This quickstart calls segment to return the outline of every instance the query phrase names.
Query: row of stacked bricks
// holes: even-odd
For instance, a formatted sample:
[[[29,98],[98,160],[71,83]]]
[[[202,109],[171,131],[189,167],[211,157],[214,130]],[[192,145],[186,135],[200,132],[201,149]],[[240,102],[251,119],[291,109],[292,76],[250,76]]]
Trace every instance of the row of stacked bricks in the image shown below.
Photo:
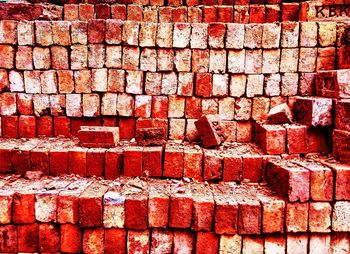
[[[232,3],[214,3],[200,2],[191,0],[184,6],[179,6],[180,1],[168,1],[165,5],[163,1],[155,1],[140,3],[136,1],[132,4],[124,4],[120,3],[116,4],[101,3],[89,4],[83,3],[79,4],[51,5],[49,7],[43,4],[37,4],[9,3],[0,5],[0,15],[1,19],[30,20],[42,19],[51,20],[88,20],[96,18],[99,19],[114,19],[153,22],[200,22],[209,23],[213,22],[256,23],[269,23],[283,21],[306,21],[321,17],[330,16],[346,16],[347,10],[329,10],[329,8],[319,10],[319,4],[313,2],[295,3],[287,3],[273,0],[273,1],[250,3],[246,1]],[[344,4],[340,0],[338,4]]]
[[[126,248],[128,253],[194,253],[263,253],[348,253],[350,244],[348,234],[349,228],[350,202],[345,201],[327,202],[290,202],[274,195],[264,187],[227,184],[218,184],[188,183],[172,181],[128,179],[120,179],[114,182],[103,180],[72,178],[45,178],[38,180],[25,180],[12,175],[1,179],[0,200],[2,207],[0,215],[0,251],[12,253],[17,252],[61,252],[76,253],[82,251],[86,253],[126,253]],[[318,195],[328,195],[329,189],[317,190]]]
[[[2,127],[4,137],[32,137],[43,134],[38,125],[55,125],[44,135],[67,135],[74,132],[73,120],[82,117],[104,117],[96,120],[111,125],[128,126],[126,133],[121,133],[122,138],[133,138],[137,118],[155,118],[167,120],[170,139],[196,139],[194,121],[203,114],[219,114],[230,130],[231,135],[228,141],[250,142],[253,127],[252,122],[266,119],[269,108],[286,101],[292,106],[296,95],[306,96],[315,95],[315,79],[317,72],[349,67],[348,46],[342,44],[347,41],[348,28],[345,23],[325,22],[293,22],[265,24],[255,24],[151,23],[111,20],[91,20],[87,22],[50,21],[22,22],[3,20],[0,27],[4,35],[1,41],[0,51],[1,59],[0,85],[1,91],[0,115],[4,116]],[[54,120],[46,117],[39,121],[45,115],[54,116]],[[119,115],[119,122],[112,117]]]

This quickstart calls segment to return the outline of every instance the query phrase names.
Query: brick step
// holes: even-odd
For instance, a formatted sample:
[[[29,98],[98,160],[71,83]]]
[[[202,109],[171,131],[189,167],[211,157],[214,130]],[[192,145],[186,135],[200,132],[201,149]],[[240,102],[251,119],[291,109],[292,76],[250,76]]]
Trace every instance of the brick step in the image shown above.
[[[335,232],[346,232],[350,231],[349,224],[350,201],[322,202],[289,202],[274,194],[265,186],[229,183],[210,184],[187,181],[131,178],[119,178],[113,181],[92,179],[68,176],[58,177],[45,177],[35,180],[30,180],[7,175],[5,180],[1,179],[0,196],[0,201],[2,205],[0,224],[12,224],[53,223],[64,224],[69,223],[84,228],[98,227],[111,228],[122,228],[134,230],[144,230],[148,228],[160,228],[189,229],[193,231],[212,231],[219,235],[223,234],[258,235],[263,233],[306,232],[324,233]]]
[[[205,149],[193,144],[185,143],[179,143],[168,141],[164,146],[146,147],[137,146],[135,142],[121,142],[113,149],[79,147],[77,139],[62,138],[5,139],[0,139],[0,173],[15,173],[23,175],[28,171],[39,171],[46,175],[77,174],[83,176],[95,176],[113,179],[121,175],[178,178],[191,178],[208,181],[235,181],[239,182],[244,179],[254,182],[261,182],[264,177],[264,163],[269,156],[264,155],[256,145],[248,143],[225,143],[217,149]]]

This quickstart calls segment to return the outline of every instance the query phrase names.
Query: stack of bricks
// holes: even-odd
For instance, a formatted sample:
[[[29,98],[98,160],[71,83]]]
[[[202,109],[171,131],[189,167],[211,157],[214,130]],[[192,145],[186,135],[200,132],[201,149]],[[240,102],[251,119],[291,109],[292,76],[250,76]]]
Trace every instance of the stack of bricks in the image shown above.
[[[209,0],[128,0],[99,2],[95,0],[55,1],[55,5],[46,0],[35,0],[24,3],[0,3],[0,175],[0,252],[131,253],[243,253],[330,254],[350,253],[350,151],[350,23],[348,0],[285,2],[278,0],[227,0],[223,1]],[[82,126],[119,127],[120,143],[116,138],[107,147],[81,147],[75,138]],[[220,119],[220,134],[227,139],[218,148],[202,148],[195,122],[204,115],[214,115]],[[268,123],[269,110],[284,103],[295,113],[286,123]],[[145,128],[161,129],[162,141],[156,146],[147,146],[139,131]]]
[[[0,42],[1,94],[0,114],[2,118],[2,137],[33,137],[39,135],[65,135],[76,134],[77,125],[100,125],[121,126],[121,139],[133,138],[138,121],[164,121],[168,128],[168,139],[193,141],[197,138],[194,121],[203,114],[218,114],[230,131],[229,141],[249,142],[252,138],[253,122],[265,119],[270,108],[286,101],[292,106],[296,96],[310,96],[315,94],[315,73],[322,70],[332,70],[340,66],[341,48],[345,25],[332,22],[293,22],[254,24],[220,23],[162,23],[93,19],[88,21],[24,21],[2,20],[0,26],[3,37]]]
[[[301,161],[300,164],[310,168],[312,183],[310,191],[305,188],[295,189],[293,174],[298,174],[297,163],[290,172],[291,176],[285,187],[293,186],[286,199],[276,196],[265,187],[225,183],[209,185],[202,183],[186,183],[178,181],[152,180],[143,181],[138,179],[122,178],[117,181],[98,180],[82,178],[43,178],[39,180],[26,180],[13,176],[0,179],[0,202],[2,206],[0,220],[0,251],[9,253],[24,252],[107,253],[242,253],[285,253],[336,253],[340,250],[349,251],[350,241],[348,236],[350,221],[350,208],[349,195],[346,185],[336,186],[336,190],[333,194],[332,183],[326,186],[318,182],[325,177],[327,181],[331,175],[331,170],[319,164]],[[286,170],[275,161],[271,165],[271,171]],[[309,172],[305,167],[302,171]]]

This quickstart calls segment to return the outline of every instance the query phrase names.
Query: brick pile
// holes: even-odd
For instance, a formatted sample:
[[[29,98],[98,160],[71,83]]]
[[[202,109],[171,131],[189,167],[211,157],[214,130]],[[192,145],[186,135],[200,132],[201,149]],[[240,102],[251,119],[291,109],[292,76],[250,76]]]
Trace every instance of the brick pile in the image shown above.
[[[24,3],[0,3],[0,175],[0,252],[131,253],[235,253],[340,254],[350,253],[350,121],[350,9],[347,1],[319,1],[283,2],[279,0],[224,0],[168,0],[128,0],[99,2],[95,0],[54,1],[35,0]]]

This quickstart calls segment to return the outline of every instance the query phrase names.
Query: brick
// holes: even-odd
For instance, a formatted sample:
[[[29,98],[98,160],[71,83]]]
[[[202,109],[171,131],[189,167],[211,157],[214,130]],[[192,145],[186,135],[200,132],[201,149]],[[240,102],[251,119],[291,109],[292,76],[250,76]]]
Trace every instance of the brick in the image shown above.
[[[287,145],[287,149],[289,154],[293,154],[306,153],[307,151],[307,127],[308,126],[292,124],[294,125],[287,125],[285,126],[287,133],[287,141],[286,139]]]
[[[170,200],[169,198],[170,186],[166,186],[166,184],[163,184],[156,182],[153,184],[151,184],[149,193],[148,208],[148,226],[150,227],[154,227],[158,228],[161,227],[166,228],[168,224],[169,212],[169,206]]]
[[[171,185],[170,207],[169,226],[176,228],[189,228],[191,225],[191,221],[193,208],[193,201],[191,197],[191,191],[189,186],[185,186],[179,187],[175,185]],[[176,248],[175,239],[174,241],[174,248]],[[182,193],[177,192],[180,189]]]
[[[19,120],[18,116],[3,116],[2,119],[2,129],[3,135],[1,135],[5,138],[18,138],[19,134]]]
[[[262,50],[246,50],[245,69],[245,73],[248,74],[258,74],[262,72],[262,62],[263,64],[262,57]]]
[[[313,72],[317,69],[316,68],[317,50],[313,48],[300,48],[299,64],[298,68],[299,72]]]
[[[96,228],[92,229],[85,229],[83,234],[82,245],[83,252],[88,253],[103,253],[104,247],[104,229],[102,228]]]
[[[211,50],[210,51],[210,57],[209,68],[209,72],[216,73],[222,73],[226,71],[226,51],[224,50],[219,50],[213,49]]]
[[[246,75],[235,74],[230,76],[230,82],[229,87],[230,93],[229,91],[230,96],[236,97],[240,97],[245,94],[246,86]]]
[[[328,47],[324,48],[319,48],[318,51],[318,55],[317,59],[316,68],[317,71],[322,70],[334,70],[335,64],[335,48],[333,47]]]
[[[270,106],[270,100],[269,98],[261,97],[255,97],[254,99],[253,97],[252,115],[252,119],[258,121],[262,121],[267,119],[268,114]]]
[[[318,40],[319,44],[323,47],[331,46],[335,45],[336,41],[336,22],[319,22],[318,25]]]
[[[271,50],[264,50],[263,53],[262,73],[276,73],[279,71],[280,55],[280,50],[278,49],[273,49]]]
[[[202,72],[208,72],[209,66],[209,49],[201,50],[194,49],[193,51],[192,49],[192,71],[197,73],[198,72],[204,73]]]
[[[149,230],[140,231],[136,231],[130,230],[129,232],[128,230],[127,241],[127,250],[134,253],[145,253],[149,251],[150,246],[150,242],[149,237],[150,239],[150,234]]]
[[[216,98],[205,98],[201,100],[202,104],[202,114],[205,115],[214,115],[218,114],[218,108],[219,104],[218,103],[218,99]]]
[[[301,234],[287,234],[287,253],[291,253],[294,254],[307,252],[308,244],[308,235],[303,233]]]
[[[152,117],[155,118],[166,119],[168,114],[167,112],[168,106],[168,97],[164,96],[153,96],[152,99],[152,107],[151,111],[152,113]]]
[[[286,132],[285,128],[282,127],[278,125],[270,125],[266,124],[256,123],[255,128],[256,141],[262,148],[267,154],[281,154],[285,152],[285,144]]]
[[[182,72],[189,72],[191,69],[191,50],[189,49],[178,49],[180,50],[175,50],[174,62],[174,66],[177,71]]]
[[[91,4],[80,4],[79,7],[79,20],[83,20],[86,21],[94,18],[94,6]]]
[[[87,176],[103,176],[104,174],[105,159],[105,155],[106,149],[98,148],[91,148],[87,151],[86,156],[86,168]]]
[[[106,22],[106,30],[105,37],[106,43],[111,44],[120,44],[122,39],[122,24],[119,20],[111,19],[107,19]]]
[[[287,48],[298,47],[299,35],[299,23],[295,22],[284,22],[283,24],[282,22],[281,39],[281,46],[285,48]]]
[[[74,45],[72,46],[71,47],[71,69],[74,70],[79,70],[83,69],[87,67],[88,49],[86,45]]]
[[[125,201],[125,196],[115,191],[108,191],[104,196],[103,202],[104,202],[103,220],[103,224],[105,228],[122,228],[124,227],[125,217],[125,207],[124,209]]]
[[[247,97],[254,97],[257,95],[262,95],[263,93],[263,88],[264,76],[262,75],[248,75],[247,80],[246,89],[246,93]]]
[[[148,72],[146,73],[145,84],[145,91],[147,95],[160,95],[161,93],[161,88],[162,74],[160,73],[156,73]]]
[[[210,23],[208,27],[208,43],[210,48],[224,48],[224,39],[226,31],[226,29],[225,24],[219,23]]]
[[[251,236],[245,235],[247,236],[243,236],[242,247],[242,252],[245,253],[249,252],[258,253],[263,253],[264,251],[264,241],[263,237],[259,236]]]
[[[160,19],[160,23],[158,25],[156,39],[156,44],[158,47],[165,48],[171,48],[173,40],[172,41],[173,33],[173,27],[171,23],[163,23]]]
[[[244,25],[242,24],[237,24],[233,23],[231,24],[227,24],[226,41],[225,46],[227,47],[225,48],[241,49],[243,48],[244,42],[245,32]]]
[[[38,224],[29,224],[27,225],[21,225],[17,226],[18,242],[18,249],[16,249],[20,252],[37,252],[39,249],[39,231]]]
[[[262,157],[259,155],[244,155],[243,158],[243,173],[242,175],[243,179],[247,179],[251,182],[260,182],[262,178]],[[237,129],[239,128],[237,125]]]
[[[101,68],[104,66],[105,60],[105,46],[102,44],[89,44],[88,47],[88,66],[94,68]]]
[[[194,23],[192,25],[192,31],[190,40],[190,44],[191,48],[198,49],[203,49],[207,48],[208,29],[208,24]]]
[[[330,235],[318,234],[311,234],[309,242],[309,253],[329,253],[330,249]]]
[[[65,4],[64,7],[64,20],[72,21],[75,20],[79,19],[79,12],[78,5],[74,4]]]
[[[213,196],[210,189],[203,186],[194,184],[192,187],[193,205],[193,217],[192,221],[193,221],[191,229],[194,231],[210,231],[213,229],[214,215],[214,201]]]
[[[104,20],[96,19],[92,19],[88,21],[88,43],[103,43],[104,41],[105,35],[105,22]]]
[[[271,252],[278,253],[285,253],[286,247],[286,239],[282,236],[266,236],[264,246],[264,251],[267,253],[273,253]]]
[[[219,237],[214,234],[215,233],[209,232],[199,232],[197,233],[196,246],[196,253],[217,253],[219,248]],[[206,244],[210,241],[210,245]]]
[[[21,72],[16,72],[18,71],[11,70],[9,73],[10,91],[13,92],[23,92],[24,90],[24,85],[23,76]]]
[[[186,119],[179,119],[173,118],[169,120],[169,139],[172,140],[184,140],[185,134],[186,123]]]
[[[4,92],[9,90],[9,84],[10,86],[9,81],[8,72],[5,70],[1,70],[0,73],[0,91]]]
[[[108,81],[107,88],[108,92],[119,92],[123,93],[124,92],[125,82],[125,71],[123,70],[113,69],[109,69],[108,72]]]
[[[0,48],[0,56],[2,60],[0,62],[0,66],[1,68],[10,69],[14,67],[14,64],[15,52],[13,47],[8,45],[1,45]]]
[[[303,47],[313,47],[317,45],[317,37],[318,27],[316,22],[303,22],[301,23],[300,24],[300,46]]]
[[[139,23],[134,21],[126,21],[123,25],[122,41],[127,45],[131,45],[136,46],[138,45],[139,27],[140,27]]]
[[[96,18],[97,17],[99,19],[106,19],[110,18],[110,6],[107,4],[97,4],[95,7]]]
[[[144,22],[146,23],[142,23],[140,29],[140,46],[143,47],[150,47],[155,46],[156,34],[157,28],[157,24],[155,23],[148,23]]]
[[[214,117],[210,117],[204,116],[195,123],[196,127],[197,128],[199,133],[201,133],[201,138],[205,147],[211,147],[221,145],[219,144],[223,141],[219,135],[216,131],[220,128],[220,123]]]
[[[218,6],[218,22],[231,23],[233,22],[233,17],[234,13],[233,11],[233,7],[229,6]]]
[[[29,116],[21,115],[19,118],[19,137],[24,138],[32,138],[36,137],[36,121],[35,116]]]
[[[171,71],[173,70],[174,62],[174,51],[171,49],[158,49],[157,52],[157,59],[158,57],[157,65],[157,69],[160,71]],[[154,74],[152,75],[157,75],[155,74]]]
[[[52,117],[48,116],[43,116],[38,118],[37,119],[37,135],[40,136],[52,136],[53,134],[52,121]]]
[[[74,44],[81,44],[86,45],[87,43],[87,32],[88,34],[87,26],[87,22],[81,21],[72,21],[71,24],[71,43]],[[106,36],[107,38],[107,35]]]
[[[223,253],[228,253],[232,252],[232,254],[239,254],[242,248],[242,236],[238,235],[222,235],[220,238],[220,246],[219,251]]]
[[[53,44],[53,43],[52,24],[48,21],[35,21],[35,35],[37,44],[38,44],[42,46],[49,46]]]
[[[162,85],[161,92],[163,95],[168,94],[176,94],[177,88],[177,76],[175,72],[171,72],[169,73],[163,73],[162,76]]]
[[[183,174],[184,161],[184,157],[183,148],[175,146],[167,145],[164,152],[164,164],[163,175],[166,177],[177,178],[181,178]]]
[[[124,175],[127,176],[142,176],[142,151],[142,147],[129,147],[124,149]]]
[[[332,102],[330,99],[322,98],[301,98],[297,97],[294,109],[296,113],[295,117],[297,122],[308,125],[315,126],[327,126],[331,124],[332,120],[331,114]]]
[[[195,74],[191,73],[180,72],[178,78],[178,90],[177,94],[183,96],[192,96],[193,94],[193,85],[194,75]]]
[[[125,253],[126,251],[126,231],[123,229],[105,229],[104,249],[105,253]]]
[[[345,232],[349,230],[349,219],[350,207],[349,202],[343,201],[339,201],[334,204],[334,206],[332,216],[332,228],[334,231],[341,232]]]
[[[126,71],[126,89],[125,89],[127,93],[136,94],[142,94],[143,86],[143,78],[144,80],[143,72],[141,71]]]
[[[18,46],[16,54],[16,68],[22,70],[29,70],[33,69],[32,58],[32,48],[27,46]]]
[[[194,178],[199,180],[202,179],[202,156],[203,158],[202,152],[200,149],[190,148],[185,148],[184,151],[184,177]]]
[[[280,104],[270,109],[268,116],[268,119],[271,124],[275,124],[290,123],[293,121],[293,114],[292,112],[286,103],[282,103],[284,104]]]
[[[331,253],[341,253],[341,250],[345,250],[345,252],[350,250],[350,245],[349,241],[346,237],[346,233],[336,233],[332,235],[331,236],[331,240],[330,245],[331,243],[330,249]]]
[[[172,249],[173,233],[169,231],[156,229],[152,232],[151,244],[151,248],[150,253],[171,253]]]
[[[284,48],[283,50],[282,48],[281,55],[280,72],[284,72],[282,73],[289,72],[296,72],[297,70],[299,53],[299,49],[297,48]]]
[[[17,27],[17,35],[18,45],[33,45],[34,43],[34,23],[29,21],[19,21]]]
[[[190,36],[191,32],[191,28],[190,24],[184,23],[176,23],[174,24],[173,39],[173,47],[178,48],[185,48],[189,46]]]
[[[331,228],[331,216],[332,208],[330,204],[325,202],[311,202],[309,206],[309,230],[312,232],[319,232],[321,233],[330,232]]]
[[[98,94],[83,94],[83,115],[87,117],[92,117],[99,116],[100,114],[100,99]]]
[[[102,226],[102,199],[108,188],[107,186],[96,183],[92,183],[79,197],[79,223],[81,227],[85,227]]]
[[[17,100],[16,98],[16,94],[12,93],[5,93],[1,94],[1,100],[0,107],[1,105],[0,111],[1,115],[9,116],[12,115],[16,114],[17,110],[16,104]]]
[[[13,225],[4,225],[0,226],[0,240],[1,238],[0,251],[3,252],[14,253],[18,251],[17,248],[17,230],[15,226]]]
[[[150,71],[155,72],[157,67],[157,54],[156,49],[144,48],[141,53],[140,58],[140,69],[144,71]]]
[[[224,120],[233,120],[234,118],[234,111],[235,99],[230,97],[226,97],[219,100],[219,114],[221,119]]]
[[[143,166],[143,172],[150,175],[151,176],[161,176],[162,174],[162,154],[163,150],[162,147],[144,147],[143,150],[143,163],[142,168]]]
[[[39,227],[39,248],[41,251],[45,251],[56,252],[60,249],[60,240],[59,236],[60,234],[58,226],[56,226],[52,224],[40,224]]]
[[[247,98],[238,98],[237,100],[236,98],[235,111],[235,120],[249,120],[251,115],[251,111],[252,103],[251,99]]]
[[[287,203],[286,206],[286,231],[289,232],[306,232],[308,228],[308,211],[309,207],[308,203],[301,203],[295,202],[297,203]]]
[[[262,30],[263,28],[262,43],[262,47],[266,49],[270,49],[279,48],[281,35],[281,25],[277,23],[270,23],[272,24],[267,23],[265,24],[264,24]]]
[[[316,78],[316,94],[323,97],[329,97],[348,98],[349,96],[349,92],[346,87],[346,83],[348,79],[350,71],[346,70],[340,70],[338,71],[321,71],[317,73]]]
[[[148,200],[148,195],[143,189],[143,191],[136,193],[131,194],[126,196],[125,205],[125,227],[129,229],[131,229],[142,230],[147,228]]]
[[[194,235],[187,231],[174,231],[173,250],[176,253],[183,251],[187,253],[190,253],[195,250],[195,240]]]
[[[52,30],[53,44],[55,44],[63,46],[68,46],[71,44],[70,35],[70,22],[64,21],[57,21],[52,23]]]
[[[308,200],[310,196],[310,182],[309,184],[310,175],[309,171],[295,164],[289,163],[284,163],[275,161],[273,162],[268,162],[267,167],[267,173],[268,181],[272,189],[277,190],[281,194],[287,196],[290,202],[295,202],[297,201],[304,202]],[[283,182],[285,184],[280,184]]]

